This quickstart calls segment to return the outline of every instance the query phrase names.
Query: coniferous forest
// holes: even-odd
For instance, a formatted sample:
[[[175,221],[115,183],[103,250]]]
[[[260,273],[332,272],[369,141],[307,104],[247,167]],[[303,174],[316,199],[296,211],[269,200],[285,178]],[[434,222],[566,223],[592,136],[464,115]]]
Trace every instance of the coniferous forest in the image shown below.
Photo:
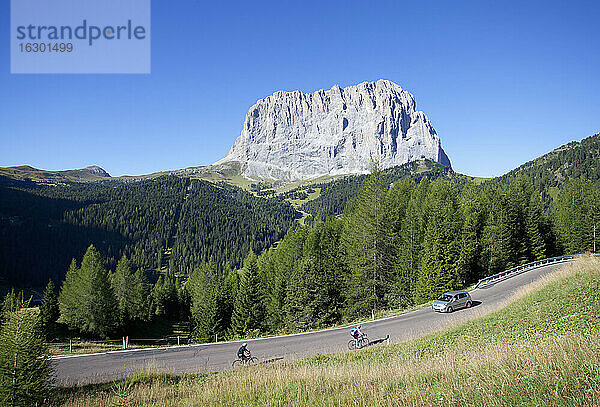
[[[131,331],[135,326],[161,319],[190,321],[198,340],[305,330],[370,316],[373,311],[400,309],[428,301],[444,291],[466,287],[481,278],[526,262],[561,254],[582,253],[594,251],[596,226],[600,226],[600,192],[593,168],[575,173],[555,172],[573,168],[570,161],[575,156],[581,165],[599,165],[594,154],[573,153],[572,148],[543,157],[504,177],[476,183],[461,175],[433,166],[430,172],[404,168],[381,171],[375,164],[370,175],[343,179],[314,187],[328,190],[303,225],[296,221],[300,214],[281,196],[260,197],[233,186],[170,176],[128,183],[109,181],[100,183],[47,186],[5,179],[2,186],[2,267],[8,282],[50,280],[42,305],[47,336],[58,321],[81,334],[104,338]],[[545,162],[556,183],[539,183],[536,173]],[[301,189],[290,191],[292,197],[304,197],[306,192]],[[590,148],[588,140],[574,147]],[[333,201],[337,191],[343,198]]]
[[[95,245],[105,259],[107,266],[113,270],[123,254],[137,267],[146,270],[167,269],[172,276],[188,274],[203,261],[211,261],[221,266],[227,263],[238,266],[250,249],[260,252],[281,238],[299,215],[289,204],[278,198],[263,199],[232,186],[169,176],[164,176],[157,179],[125,183],[117,181],[85,183],[73,183],[57,186],[48,186],[2,178],[0,183],[0,274],[7,284],[37,286],[44,285],[49,280],[62,281],[72,258],[81,258],[90,244]]]
[[[425,302],[448,290],[463,288],[481,278],[520,264],[564,253],[592,252],[594,225],[599,222],[600,197],[598,188],[588,180],[573,179],[560,187],[550,212],[545,210],[539,193],[525,177],[516,177],[506,184],[490,183],[484,186],[464,185],[441,178],[431,182],[424,178],[417,184],[409,178],[388,185],[381,171],[375,170],[364,184],[358,196],[350,202],[340,217],[292,228],[278,245],[259,254],[249,253],[240,270],[222,269],[212,263],[204,264],[193,272],[187,286],[194,322],[198,325],[200,337],[207,340],[215,335],[268,333],[309,329],[370,316],[372,310],[397,309]]]

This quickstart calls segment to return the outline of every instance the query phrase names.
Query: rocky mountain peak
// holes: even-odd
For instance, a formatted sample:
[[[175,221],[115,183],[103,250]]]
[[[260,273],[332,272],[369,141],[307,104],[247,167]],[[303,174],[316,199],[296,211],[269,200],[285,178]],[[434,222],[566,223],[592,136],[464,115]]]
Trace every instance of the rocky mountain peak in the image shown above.
[[[91,165],[93,166],[88,166],[80,171],[84,171],[88,173],[103,177],[111,177],[109,173],[102,168],[96,165]]]
[[[337,85],[328,90],[321,89],[313,93],[279,91],[255,103],[247,113],[241,134],[227,155],[217,163],[241,162],[243,175],[250,177],[290,180],[310,179],[325,175],[364,173],[369,172],[372,161],[378,161],[383,169],[426,158],[450,166],[450,161],[441,146],[440,140],[429,120],[423,112],[417,111],[414,96],[389,80],[379,80],[375,82],[366,82],[344,88]]]

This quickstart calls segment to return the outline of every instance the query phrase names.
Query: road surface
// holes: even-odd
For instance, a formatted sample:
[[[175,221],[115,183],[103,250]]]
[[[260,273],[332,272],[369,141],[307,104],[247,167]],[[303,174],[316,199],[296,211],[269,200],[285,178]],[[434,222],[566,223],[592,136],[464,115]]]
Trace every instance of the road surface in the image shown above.
[[[191,373],[229,370],[241,341],[223,343],[207,344],[162,348],[136,349],[88,355],[72,355],[54,358],[52,362],[58,386],[68,386],[105,382],[122,378],[126,373],[136,371],[155,370],[173,373]],[[565,265],[564,263],[543,266],[506,279],[486,288],[475,289],[471,293],[474,304],[472,308],[455,311],[451,314],[436,313],[429,307],[420,309],[390,318],[362,323],[362,330],[373,340],[390,335],[390,343],[396,343],[415,338],[479,316],[498,308],[521,287]],[[292,360],[318,354],[347,351],[347,344],[350,338],[348,326],[315,332],[259,339],[247,340],[249,349],[261,361],[280,358]]]

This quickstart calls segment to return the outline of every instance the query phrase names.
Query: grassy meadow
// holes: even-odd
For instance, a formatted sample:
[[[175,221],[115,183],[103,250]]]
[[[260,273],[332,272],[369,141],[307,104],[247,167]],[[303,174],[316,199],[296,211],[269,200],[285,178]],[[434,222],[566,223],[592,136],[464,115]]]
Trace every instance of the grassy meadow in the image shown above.
[[[263,365],[215,374],[173,376],[151,372],[133,375],[127,380],[115,383],[71,389],[57,389],[55,405],[68,406],[207,406],[314,406],[600,406],[600,259],[585,258],[523,289],[498,311],[407,343],[338,354],[317,356],[299,361]]]

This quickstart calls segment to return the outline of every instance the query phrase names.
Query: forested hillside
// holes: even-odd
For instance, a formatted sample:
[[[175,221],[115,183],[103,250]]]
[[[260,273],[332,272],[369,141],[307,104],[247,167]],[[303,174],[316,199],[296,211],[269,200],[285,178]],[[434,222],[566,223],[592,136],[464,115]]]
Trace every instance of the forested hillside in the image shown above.
[[[600,133],[578,142],[572,142],[560,147],[545,155],[529,162],[502,176],[486,182],[506,184],[517,176],[522,176],[531,180],[533,188],[540,192],[543,204],[547,209],[551,203],[550,191],[562,185],[571,178],[585,178],[600,186]],[[300,209],[310,214],[315,218],[327,219],[341,214],[349,200],[358,194],[368,175],[347,176],[327,183],[310,185],[309,188],[321,188],[319,197],[303,204]],[[432,161],[428,161],[414,162],[382,171],[387,183],[392,183],[397,180],[409,177],[418,183],[424,177],[432,181],[440,177],[457,181],[459,187],[465,184],[470,177],[455,173],[449,168]],[[309,187],[300,187],[299,191]]]
[[[49,278],[61,281],[72,258],[80,258],[90,244],[94,244],[105,257],[109,268],[113,269],[121,256],[126,255],[136,267],[152,270],[162,267],[172,273],[188,273],[201,262],[210,260],[220,265],[230,262],[234,266],[238,265],[250,249],[260,252],[282,237],[298,215],[290,205],[279,199],[262,199],[234,187],[172,176],[164,176],[153,180],[133,182],[108,181],[88,183],[70,183],[59,186],[49,186],[3,178],[0,182],[0,273],[8,283],[33,286],[45,284]],[[171,247],[177,255],[167,259]]]
[[[572,142],[562,146],[536,159],[522,165],[497,179],[500,182],[506,182],[516,176],[524,176],[530,179],[534,187],[541,192],[544,200],[548,199],[549,190],[562,185],[571,178],[583,178],[592,181],[596,186],[600,186],[600,133],[584,139],[580,142]]]
[[[342,213],[350,199],[358,195],[364,183],[369,178],[369,174],[361,175],[348,176],[325,183],[314,184],[309,186],[311,188],[320,188],[320,195],[315,199],[304,203],[301,207],[302,210],[312,215],[314,219],[327,219]],[[384,181],[389,184],[408,177],[418,183],[421,179],[426,178],[431,181],[440,177],[444,177],[450,179],[455,179],[459,184],[464,184],[469,177],[454,173],[451,168],[430,160],[423,160],[408,163],[401,166],[391,168],[383,171]],[[297,191],[299,192],[308,187],[302,187],[287,194]]]
[[[351,200],[340,217],[292,228],[278,245],[260,254],[250,253],[240,270],[222,269],[213,264],[206,264],[195,270],[186,287],[190,294],[192,315],[202,339],[207,340],[215,335],[242,335],[310,329],[370,316],[372,310],[397,309],[425,302],[448,290],[463,288],[479,279],[519,264],[560,254],[590,252],[594,246],[594,225],[600,222],[600,190],[587,180],[571,179],[559,188],[549,211],[544,210],[539,192],[526,177],[516,177],[505,183],[487,183],[483,185],[439,178],[431,183],[426,177],[417,184],[408,177],[390,186],[384,172],[375,169],[364,183],[356,198]]]
[[[0,179],[0,263],[4,279],[13,284],[43,285],[50,276],[61,286],[61,321],[74,331],[93,336],[110,336],[157,319],[191,321],[200,340],[303,330],[368,317],[373,311],[404,308],[430,300],[446,290],[462,288],[486,276],[529,261],[560,254],[589,252],[595,248],[595,230],[600,224],[600,189],[597,174],[597,136],[554,152],[503,177],[479,183],[433,162],[419,162],[383,171],[374,165],[371,175],[344,178],[325,184],[303,186],[267,199],[227,184],[170,176],[127,182],[112,180],[51,186],[4,178]],[[313,213],[312,221],[300,225],[296,220],[300,216],[285,199],[305,200],[320,189],[321,197],[302,206]],[[105,307],[89,314],[85,298],[93,298]],[[150,279],[136,269],[163,271],[159,279]],[[266,190],[261,183],[250,185],[257,194]],[[111,313],[117,303],[119,318]]]

